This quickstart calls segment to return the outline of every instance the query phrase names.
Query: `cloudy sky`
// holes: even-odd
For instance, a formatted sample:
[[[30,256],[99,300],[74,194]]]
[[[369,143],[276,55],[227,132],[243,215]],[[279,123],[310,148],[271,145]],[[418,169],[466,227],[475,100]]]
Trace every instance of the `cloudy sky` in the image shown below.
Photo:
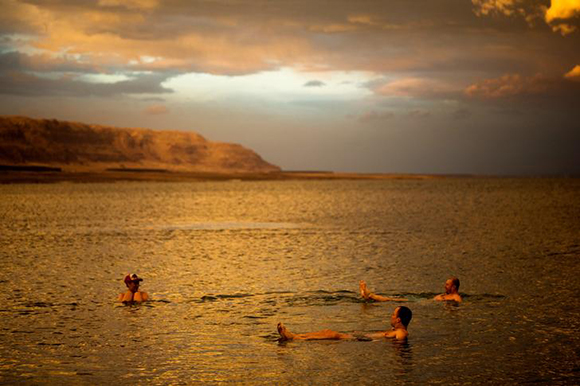
[[[557,174],[580,174],[580,0],[197,0],[0,0],[0,114],[69,120],[126,127],[193,130],[210,140],[240,143],[258,152],[264,159],[288,170],[321,170],[400,173]]]

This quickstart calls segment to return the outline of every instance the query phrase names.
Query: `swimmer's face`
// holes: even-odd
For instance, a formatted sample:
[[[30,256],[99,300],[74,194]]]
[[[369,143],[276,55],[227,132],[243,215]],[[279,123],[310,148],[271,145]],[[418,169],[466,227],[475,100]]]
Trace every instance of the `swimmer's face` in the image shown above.
[[[400,322],[400,320],[398,316],[399,308],[398,306],[393,312],[393,313],[391,316],[391,322],[390,322],[392,327],[395,327],[396,324]]]
[[[128,283],[128,289],[132,292],[137,292],[139,288],[139,281],[132,281]]]
[[[445,283],[445,292],[448,294],[452,293],[455,287],[454,288],[453,281],[450,279],[448,279]]]

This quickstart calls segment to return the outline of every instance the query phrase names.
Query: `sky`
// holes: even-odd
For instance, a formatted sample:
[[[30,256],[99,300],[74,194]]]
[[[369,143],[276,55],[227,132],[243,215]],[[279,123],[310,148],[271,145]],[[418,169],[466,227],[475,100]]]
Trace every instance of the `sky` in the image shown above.
[[[264,159],[286,170],[319,170],[343,172],[515,175],[580,175],[580,0],[168,0],[0,0],[0,113],[116,126],[195,131],[211,141],[238,143],[257,151]]]

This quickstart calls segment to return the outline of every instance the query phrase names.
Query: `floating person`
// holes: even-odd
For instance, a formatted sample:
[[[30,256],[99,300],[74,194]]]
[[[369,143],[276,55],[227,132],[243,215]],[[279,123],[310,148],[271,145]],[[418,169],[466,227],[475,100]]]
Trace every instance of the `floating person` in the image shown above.
[[[450,277],[445,283],[445,293],[435,296],[434,300],[441,301],[449,301],[462,302],[462,298],[459,294],[458,291],[460,283],[458,277]]]
[[[127,274],[124,279],[125,284],[128,288],[127,292],[120,294],[118,298],[118,301],[126,303],[129,302],[140,302],[149,300],[149,297],[147,293],[139,291],[140,282],[144,280],[134,274]]]
[[[398,301],[400,302],[404,301],[408,301],[408,299],[404,298],[395,298],[387,297],[375,294],[369,291],[367,287],[366,283],[363,279],[359,282],[359,286],[361,297],[367,300],[369,299],[382,302],[391,301]]]
[[[282,323],[278,323],[277,328],[280,337],[279,341],[296,340],[364,340],[386,338],[391,338],[397,340],[404,341],[409,334],[407,328],[412,318],[412,311],[408,308],[404,306],[399,306],[393,312],[390,323],[393,328],[390,330],[359,335],[354,335],[335,331],[327,329],[319,331],[299,334],[290,332]]]

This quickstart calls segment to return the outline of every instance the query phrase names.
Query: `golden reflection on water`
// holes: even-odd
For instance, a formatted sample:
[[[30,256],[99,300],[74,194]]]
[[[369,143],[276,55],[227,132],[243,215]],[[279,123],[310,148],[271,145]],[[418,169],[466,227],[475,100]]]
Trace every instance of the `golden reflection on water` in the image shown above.
[[[448,180],[428,181],[326,181],[183,184],[134,183],[31,186],[0,186],[0,235],[0,382],[107,383],[119,379],[143,383],[356,383],[396,383],[457,382],[457,378],[443,370],[452,367],[464,382],[547,381],[548,369],[562,378],[574,372],[579,344],[575,334],[580,310],[577,297],[561,295],[580,291],[577,268],[580,205],[577,180]],[[358,296],[358,280],[365,279],[379,294],[407,297],[413,313],[408,344],[401,345],[388,341],[362,342],[294,342],[278,345],[276,325],[281,320],[299,333],[327,328],[345,332],[385,330],[395,304],[364,304]],[[115,303],[126,272],[136,272],[145,279],[141,286],[154,300],[145,304],[127,306]],[[431,301],[451,273],[460,277],[465,300],[460,306]],[[548,304],[536,302],[538,290],[553,300]],[[550,319],[555,310],[569,317],[559,320]],[[510,342],[498,352],[497,343]]]

